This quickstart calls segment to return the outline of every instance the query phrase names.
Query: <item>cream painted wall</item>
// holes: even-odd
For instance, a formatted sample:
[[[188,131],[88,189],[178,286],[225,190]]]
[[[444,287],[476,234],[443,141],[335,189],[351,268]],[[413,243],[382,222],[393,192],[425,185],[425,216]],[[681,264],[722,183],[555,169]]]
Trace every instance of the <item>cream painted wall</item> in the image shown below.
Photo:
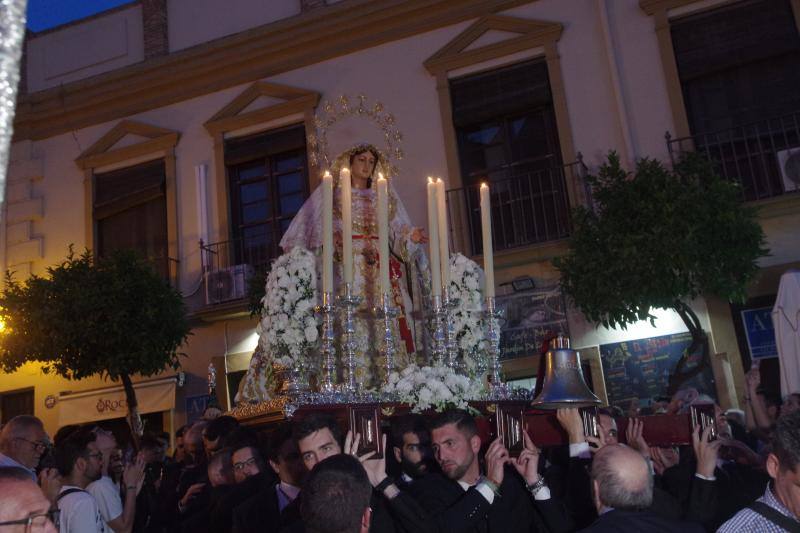
[[[169,42],[170,51],[173,52],[295,15],[300,14],[300,0],[226,0],[222,3],[218,0],[168,0]]]
[[[135,3],[130,8],[111,12],[104,16],[92,18],[54,31],[30,38],[27,42],[27,79],[29,92],[35,92],[124,67],[142,61],[144,57],[144,51],[141,6]]]
[[[531,19],[560,22],[565,30],[558,45],[575,147],[594,168],[609,149],[630,149],[628,156],[652,156],[666,159],[665,131],[673,129],[652,19],[642,12],[636,0],[586,0],[579,2],[541,0],[510,10],[505,14]],[[425,227],[424,186],[426,175],[447,175],[438,99],[434,80],[421,63],[470,25],[472,21],[465,22],[283,73],[267,80],[320,92],[324,100],[363,93],[373,102],[380,101],[396,116],[398,129],[403,132],[405,157],[400,163],[401,173],[393,182],[414,223]],[[214,181],[226,178],[215,175],[212,140],[202,124],[248,87],[249,83],[126,118],[179,131],[182,136],[176,148],[180,286],[185,295],[202,300],[202,276],[199,250],[198,197],[195,168],[199,163],[208,165],[208,219],[212,225],[218,218]],[[70,242],[79,250],[88,244],[84,239],[83,174],[74,163],[75,158],[119,122],[115,120],[26,145],[41,161],[44,177],[33,184],[35,194],[44,198],[44,216],[33,224],[36,232],[43,236],[43,259],[33,263],[33,271],[42,274],[46,266],[63,259]],[[300,8],[297,1],[237,0],[221,14],[212,9],[219,4],[208,0],[170,0],[170,45],[177,50],[216,37],[292,14]],[[190,378],[177,400],[181,410],[183,397],[203,394],[209,358],[251,350],[254,321],[245,319],[197,325],[184,350],[191,356],[183,363]],[[656,329],[644,323],[624,331],[596,329],[573,309],[568,316],[574,346],[582,347],[684,331],[684,325],[670,312],[657,312]],[[785,264],[800,259],[799,215],[786,214],[763,222],[774,254],[763,265]],[[380,143],[380,132],[368,122],[349,119],[330,130],[332,154],[362,140]],[[19,388],[24,381],[37,384],[37,415],[49,391],[65,390],[65,384],[51,378],[42,379],[27,369],[10,376],[0,375],[0,392]],[[557,275],[549,262],[543,261],[498,271],[498,282],[525,273],[553,282]],[[704,325],[709,328],[708,310],[701,301],[693,304]],[[71,390],[100,386],[95,379],[68,385]],[[607,49],[608,39],[618,45],[612,52]],[[609,65],[616,65],[616,78]],[[567,161],[575,154],[563,154]]]

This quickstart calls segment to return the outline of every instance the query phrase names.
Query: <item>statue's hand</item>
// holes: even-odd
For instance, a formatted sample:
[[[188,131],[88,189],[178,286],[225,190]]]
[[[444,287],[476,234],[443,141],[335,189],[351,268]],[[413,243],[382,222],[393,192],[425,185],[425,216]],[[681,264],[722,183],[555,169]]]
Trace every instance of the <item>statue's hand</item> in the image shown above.
[[[411,241],[416,244],[423,244],[427,243],[429,239],[426,235],[424,230],[421,228],[413,228],[410,237]]]

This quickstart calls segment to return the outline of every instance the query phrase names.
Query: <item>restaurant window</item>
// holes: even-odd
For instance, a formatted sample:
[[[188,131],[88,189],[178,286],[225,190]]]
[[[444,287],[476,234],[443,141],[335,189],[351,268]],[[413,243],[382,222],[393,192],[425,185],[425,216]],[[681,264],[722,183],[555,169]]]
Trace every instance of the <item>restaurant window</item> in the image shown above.
[[[235,263],[261,267],[280,254],[279,244],[281,237],[308,196],[308,174],[304,126],[300,125],[228,141],[225,148],[225,159],[228,172],[233,240],[234,245]]]
[[[95,174],[94,201],[93,211],[97,234],[96,244],[98,256],[102,257],[118,249],[131,249],[139,252],[146,258],[153,263],[158,273],[165,279],[169,279],[169,270],[165,167],[163,159],[108,172]]]
[[[464,194],[470,216],[470,230],[474,252],[480,253],[478,187],[483,180],[490,184],[492,192],[493,237],[498,250],[566,236],[568,211],[560,148],[554,108],[546,61],[540,59],[450,80],[453,120],[456,133]]]

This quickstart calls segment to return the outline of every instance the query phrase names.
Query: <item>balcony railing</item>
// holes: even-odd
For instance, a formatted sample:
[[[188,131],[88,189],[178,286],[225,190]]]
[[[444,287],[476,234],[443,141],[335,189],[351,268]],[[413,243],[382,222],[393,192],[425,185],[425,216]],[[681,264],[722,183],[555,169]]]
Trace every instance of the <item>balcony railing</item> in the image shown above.
[[[243,299],[247,297],[248,283],[253,274],[260,271],[266,270],[274,255],[273,249],[263,238],[253,239],[239,239],[208,244],[200,242],[201,255],[204,275],[205,296],[207,305],[213,305],[224,302]]]
[[[680,138],[672,139],[669,133],[666,134],[667,147],[673,163],[682,154],[689,151],[696,151],[702,154],[713,163],[716,171],[726,179],[740,184],[744,200],[753,201],[782,195],[791,190],[784,178],[779,157],[782,151],[800,147],[800,112],[784,116],[751,123],[727,129]]]
[[[489,183],[492,208],[492,229],[494,250],[505,250],[564,238],[570,235],[570,204],[567,183],[582,187],[586,167],[580,159],[570,164],[512,176],[501,180],[494,180]],[[449,221],[456,250],[470,256],[482,253],[481,221],[479,192],[480,182],[468,186],[447,191]]]

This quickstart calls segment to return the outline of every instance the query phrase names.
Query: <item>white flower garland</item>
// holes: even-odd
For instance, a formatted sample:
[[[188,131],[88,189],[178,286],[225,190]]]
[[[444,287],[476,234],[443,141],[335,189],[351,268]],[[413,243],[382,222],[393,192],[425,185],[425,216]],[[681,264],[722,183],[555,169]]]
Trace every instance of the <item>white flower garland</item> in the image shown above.
[[[262,301],[264,309],[262,314],[260,343],[268,360],[289,368],[298,363],[305,367],[308,352],[318,345],[318,333],[315,309],[317,302],[315,263],[313,253],[301,247],[295,247],[275,260],[267,278],[265,295]]]
[[[413,412],[420,412],[431,408],[440,412],[450,408],[468,409],[468,401],[481,399],[483,388],[481,381],[457,374],[452,368],[437,366],[433,367],[427,366],[421,368],[413,364],[398,372],[392,372],[389,377],[389,382],[381,389],[384,394],[401,402],[411,405]]]
[[[449,288],[451,296],[460,303],[451,316],[453,323],[456,339],[468,373],[473,376],[481,373],[486,367],[486,357],[487,343],[484,332],[485,323],[482,310],[483,298],[481,290],[483,274],[482,269],[473,261],[458,252],[450,256],[450,283]]]

